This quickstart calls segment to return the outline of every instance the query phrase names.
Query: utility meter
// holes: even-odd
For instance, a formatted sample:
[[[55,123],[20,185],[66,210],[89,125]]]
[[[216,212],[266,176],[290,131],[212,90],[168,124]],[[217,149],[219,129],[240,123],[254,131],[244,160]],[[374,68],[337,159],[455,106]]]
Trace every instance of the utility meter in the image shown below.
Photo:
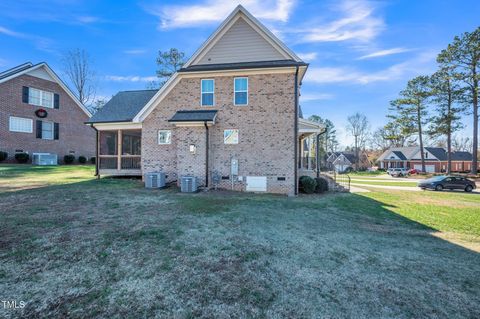
[[[236,176],[238,176],[238,160],[233,158],[231,160],[231,175]]]

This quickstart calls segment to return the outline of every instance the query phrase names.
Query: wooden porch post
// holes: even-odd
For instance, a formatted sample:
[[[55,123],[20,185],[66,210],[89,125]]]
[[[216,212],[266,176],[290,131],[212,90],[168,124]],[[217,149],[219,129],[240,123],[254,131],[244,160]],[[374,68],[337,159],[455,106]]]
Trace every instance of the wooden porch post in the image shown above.
[[[120,171],[121,169],[121,163],[122,145],[122,132],[123,131],[119,130],[117,132],[117,170]]]

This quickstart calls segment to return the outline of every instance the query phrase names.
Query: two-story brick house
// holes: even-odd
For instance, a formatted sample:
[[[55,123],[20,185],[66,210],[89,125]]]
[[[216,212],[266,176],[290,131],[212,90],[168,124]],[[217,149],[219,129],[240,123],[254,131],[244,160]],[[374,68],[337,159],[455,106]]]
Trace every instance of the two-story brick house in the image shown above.
[[[83,124],[90,119],[91,114],[46,63],[33,64],[29,62],[0,73],[0,151],[8,152],[8,160],[12,161],[16,152],[25,152],[30,154],[39,153],[49,153],[56,154],[61,162],[64,155],[73,154],[77,157],[82,156],[90,157],[95,155],[95,130]]]
[[[299,87],[308,66],[248,12],[239,5],[177,73],[172,76],[158,91],[127,91],[118,93],[89,121],[99,132],[99,174],[135,175],[159,171],[165,172],[169,181],[175,181],[186,174],[196,176],[203,185],[246,191],[262,191],[287,194],[296,194],[301,139],[311,134],[318,134],[323,129],[318,125],[299,118],[298,105]]]

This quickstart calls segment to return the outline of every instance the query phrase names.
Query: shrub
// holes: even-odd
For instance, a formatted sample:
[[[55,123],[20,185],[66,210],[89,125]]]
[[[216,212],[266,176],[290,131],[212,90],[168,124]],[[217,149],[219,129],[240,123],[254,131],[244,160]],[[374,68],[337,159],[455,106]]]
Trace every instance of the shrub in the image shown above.
[[[78,162],[82,164],[85,164],[87,162],[87,158],[84,156],[79,156],[78,158]]]
[[[325,178],[319,177],[317,178],[315,178],[316,184],[315,192],[318,193],[322,193],[328,191],[328,182]]]
[[[72,164],[74,162],[75,158],[75,156],[71,154],[67,155],[65,155],[64,158],[64,163],[67,164]]]
[[[301,176],[299,180],[299,186],[300,186],[304,193],[311,194],[315,191],[316,185],[316,181],[312,178],[308,176]]]
[[[7,159],[8,155],[8,153],[3,151],[0,151],[0,162],[1,162]]]
[[[15,155],[15,159],[16,159],[18,163],[27,163],[29,159],[29,154],[27,153],[22,152],[20,153],[16,153]]]
[[[96,162],[96,157],[91,157],[90,160],[91,164],[95,164]]]

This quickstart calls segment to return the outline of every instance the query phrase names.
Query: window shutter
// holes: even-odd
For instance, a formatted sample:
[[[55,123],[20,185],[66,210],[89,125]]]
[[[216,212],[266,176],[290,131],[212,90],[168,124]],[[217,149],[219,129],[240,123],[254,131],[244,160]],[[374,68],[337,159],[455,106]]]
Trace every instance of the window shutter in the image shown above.
[[[59,139],[59,123],[54,123],[54,139],[57,140]]]
[[[59,94],[54,94],[54,107],[55,109],[59,109]]]
[[[29,88],[25,86],[23,86],[22,89],[22,102],[24,103],[28,103],[29,97]]]
[[[42,138],[42,121],[38,120],[36,122],[36,138]]]

